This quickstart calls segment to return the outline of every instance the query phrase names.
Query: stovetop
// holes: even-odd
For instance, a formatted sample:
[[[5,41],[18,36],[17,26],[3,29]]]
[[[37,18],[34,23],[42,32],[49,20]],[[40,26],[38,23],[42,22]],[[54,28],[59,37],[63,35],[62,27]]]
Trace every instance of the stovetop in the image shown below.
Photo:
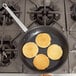
[[[59,30],[60,32],[64,34],[68,41],[69,45],[69,56],[65,63],[60,68],[53,72],[54,73],[76,73],[76,63],[75,59],[76,55],[76,25],[75,27],[76,19],[76,4],[76,0],[0,0],[0,72],[3,73],[34,73],[38,73],[34,71],[33,71],[26,66],[22,61],[19,55],[19,51],[21,50],[18,50],[19,46],[19,43],[21,39],[24,35],[24,33],[17,24],[8,13],[2,6],[2,3],[7,3],[9,7],[16,15],[26,26],[29,30],[30,27],[30,29],[37,26],[42,26],[42,25],[46,26],[50,26],[55,28]]]

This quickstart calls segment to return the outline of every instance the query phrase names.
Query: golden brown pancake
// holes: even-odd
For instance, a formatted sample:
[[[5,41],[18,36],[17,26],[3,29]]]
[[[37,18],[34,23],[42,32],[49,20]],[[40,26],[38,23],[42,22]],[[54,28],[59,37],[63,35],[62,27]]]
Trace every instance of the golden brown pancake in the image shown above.
[[[26,56],[28,58],[32,58],[37,55],[38,51],[38,49],[37,45],[33,42],[29,42],[25,44],[24,45],[22,49],[22,51],[25,57]]]
[[[42,48],[44,48],[48,47],[51,43],[51,38],[49,34],[45,33],[41,33],[37,35],[35,41],[38,46]]]
[[[44,69],[48,68],[49,64],[49,60],[47,56],[43,54],[40,54],[36,56],[33,61],[34,66],[39,70],[46,70]]]
[[[49,46],[47,50],[47,54],[50,59],[55,60],[59,60],[62,56],[63,55],[63,51],[61,47],[62,46],[60,46],[56,44],[52,44],[54,45]]]

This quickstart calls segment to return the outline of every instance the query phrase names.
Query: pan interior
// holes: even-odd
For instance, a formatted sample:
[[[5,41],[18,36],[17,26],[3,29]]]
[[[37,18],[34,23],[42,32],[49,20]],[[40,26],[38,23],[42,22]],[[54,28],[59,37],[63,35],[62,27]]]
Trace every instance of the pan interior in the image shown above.
[[[42,27],[37,27],[32,29],[27,32],[21,41],[20,45],[21,43],[20,47],[21,53],[21,57],[24,62],[25,65],[28,65],[26,66],[33,70],[35,71],[42,72],[51,72],[55,70],[61,66],[65,61],[67,59],[68,53],[68,44],[65,37],[56,29],[48,26],[40,26]],[[22,50],[23,45],[28,42],[35,42],[35,40],[36,36],[40,33],[47,33],[51,36],[52,40],[52,44],[57,44],[61,46],[63,50],[63,55],[61,59],[59,60],[54,61],[50,59],[50,64],[48,68],[46,70],[40,71],[35,68],[33,64],[33,59],[35,58],[29,59],[27,58],[23,55]],[[43,54],[47,55],[47,48],[43,49],[39,47],[39,53],[37,54]]]

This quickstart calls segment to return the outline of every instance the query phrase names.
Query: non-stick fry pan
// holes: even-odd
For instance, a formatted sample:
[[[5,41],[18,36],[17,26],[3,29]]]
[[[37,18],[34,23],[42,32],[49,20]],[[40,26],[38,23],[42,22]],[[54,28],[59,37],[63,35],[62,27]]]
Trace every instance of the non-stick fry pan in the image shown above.
[[[55,70],[61,66],[65,61],[67,59],[68,53],[69,47],[68,49],[68,44],[66,39],[62,33],[59,33],[61,32],[56,29],[52,27],[48,26],[41,26],[35,27],[31,29],[28,30],[25,26],[15,15],[9,8],[7,5],[7,4],[4,3],[3,6],[9,13],[14,19],[22,29],[25,33],[25,34],[21,41],[20,42],[20,52],[21,58],[26,66],[35,71],[43,73],[47,72],[51,72]],[[29,59],[27,58],[23,55],[22,50],[23,45],[28,42],[35,42],[35,37],[40,33],[48,33],[52,38],[52,44],[57,44],[61,46],[63,50],[63,55],[60,60],[58,60],[54,61],[50,59],[50,64],[48,68],[42,71],[39,70],[35,68],[33,64],[33,59],[35,58]],[[43,54],[47,55],[46,51],[47,49],[48,48],[43,49],[39,47],[39,53],[37,54]]]

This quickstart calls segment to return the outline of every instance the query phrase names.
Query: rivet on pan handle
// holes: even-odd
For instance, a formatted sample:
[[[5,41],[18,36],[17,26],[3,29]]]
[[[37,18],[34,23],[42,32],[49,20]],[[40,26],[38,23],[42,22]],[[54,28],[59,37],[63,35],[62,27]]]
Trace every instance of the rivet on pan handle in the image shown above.
[[[2,3],[4,4],[2,5],[8,12],[13,18],[17,23],[24,32],[26,32],[28,29],[27,28],[19,19],[12,11],[7,5],[6,3]]]

